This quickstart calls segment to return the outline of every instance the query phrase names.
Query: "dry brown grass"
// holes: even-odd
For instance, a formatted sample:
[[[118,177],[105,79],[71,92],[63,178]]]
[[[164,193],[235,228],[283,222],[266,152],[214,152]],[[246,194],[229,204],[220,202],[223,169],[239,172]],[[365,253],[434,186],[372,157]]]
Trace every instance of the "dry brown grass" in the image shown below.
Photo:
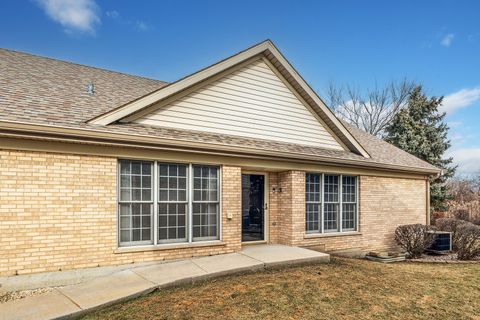
[[[460,265],[403,263],[388,265],[360,260],[334,259],[330,264],[305,266],[238,276],[232,276],[172,289],[165,289],[137,299],[107,308],[86,316],[85,319],[435,319],[480,319],[480,264]]]

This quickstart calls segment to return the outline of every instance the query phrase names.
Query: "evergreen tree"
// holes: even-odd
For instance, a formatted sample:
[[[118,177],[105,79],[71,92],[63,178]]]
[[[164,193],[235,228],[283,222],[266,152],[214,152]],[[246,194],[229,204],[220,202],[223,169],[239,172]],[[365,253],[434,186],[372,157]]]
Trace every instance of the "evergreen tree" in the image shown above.
[[[443,97],[438,98],[434,97],[428,98],[422,91],[422,86],[417,86],[412,90],[406,107],[397,114],[387,128],[387,135],[385,140],[400,148],[437,167],[443,169],[443,173],[438,177],[430,177],[430,186],[431,206],[432,210],[443,211],[448,210],[447,203],[450,198],[445,182],[455,174],[456,166],[452,165],[453,158],[443,158],[446,151],[450,146],[450,142],[447,138],[447,134],[449,129],[444,122],[445,113],[440,113],[438,109],[442,102]]]

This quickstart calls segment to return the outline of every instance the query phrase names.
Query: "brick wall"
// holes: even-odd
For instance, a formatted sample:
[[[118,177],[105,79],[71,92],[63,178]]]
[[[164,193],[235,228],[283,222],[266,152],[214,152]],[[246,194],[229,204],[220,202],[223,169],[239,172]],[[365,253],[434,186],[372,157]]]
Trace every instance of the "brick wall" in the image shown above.
[[[0,150],[0,276],[110,265],[157,260],[183,258],[200,255],[206,255],[232,252],[240,249],[240,240],[240,168],[224,166],[222,170],[223,185],[222,192],[223,231],[222,238],[226,245],[204,247],[121,253],[115,253],[117,246],[116,173],[117,159],[108,157],[70,155],[36,152],[21,152]],[[233,213],[233,220],[225,219],[228,212]]]
[[[296,245],[301,244],[304,235],[305,215],[305,173],[300,171],[288,171],[278,173],[278,185],[283,191],[277,195],[277,202],[276,206],[278,207],[278,227],[271,230],[278,233],[278,243],[288,245]]]
[[[274,243],[279,243],[280,232],[279,234],[280,226],[280,213],[279,206],[278,202],[280,194],[278,188],[280,187],[278,179],[278,174],[275,172],[270,172],[268,176],[268,204],[269,206],[267,214],[268,214],[269,233],[268,234],[269,238],[269,242]],[[275,188],[275,192],[272,190]]]
[[[117,208],[116,199],[117,159],[110,157],[72,155],[36,152],[24,152],[0,150],[0,276],[121,264],[235,252],[241,249],[241,168],[236,166],[222,166],[222,235],[223,245],[117,253]],[[315,238],[305,238],[305,173],[301,171],[269,172],[269,243],[304,246],[325,246],[326,250],[357,248],[365,250],[389,248],[393,247],[393,233],[397,225],[409,223],[424,223],[426,207],[426,184],[423,180],[362,176],[360,180],[360,231],[358,235]],[[282,192],[273,192],[273,187],[282,188]]]
[[[317,246],[328,251],[355,248],[363,250],[372,250],[395,249],[393,235],[396,227],[403,224],[418,223],[425,223],[426,217],[426,180],[365,176],[360,177],[360,221],[359,233],[354,235],[331,236],[312,238],[305,237],[305,173],[300,171],[290,171],[278,173],[278,182],[282,188],[282,193],[276,195],[274,201],[278,202],[278,212],[269,212],[279,222],[276,226],[270,225],[271,242],[299,246]]]

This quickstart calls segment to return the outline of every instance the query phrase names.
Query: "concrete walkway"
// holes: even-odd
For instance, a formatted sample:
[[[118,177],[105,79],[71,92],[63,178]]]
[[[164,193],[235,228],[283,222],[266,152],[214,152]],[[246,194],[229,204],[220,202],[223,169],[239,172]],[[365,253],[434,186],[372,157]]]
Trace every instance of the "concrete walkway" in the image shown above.
[[[277,245],[257,245],[244,247],[241,252],[229,254],[204,257],[166,263],[160,263],[146,266],[134,267],[77,284],[58,288],[53,291],[35,296],[0,304],[0,316],[1,320],[18,319],[33,319],[38,320],[76,317],[99,308],[146,294],[160,288],[231,274],[249,272],[282,266],[308,263],[329,262],[330,258],[328,254],[318,252],[300,248]]]

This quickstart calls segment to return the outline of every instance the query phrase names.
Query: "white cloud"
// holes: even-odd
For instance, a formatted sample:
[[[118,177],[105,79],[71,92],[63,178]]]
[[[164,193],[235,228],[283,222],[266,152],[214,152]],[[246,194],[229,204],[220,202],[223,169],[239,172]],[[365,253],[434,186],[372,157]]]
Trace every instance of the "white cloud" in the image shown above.
[[[127,19],[120,14],[121,13],[116,10],[111,10],[106,12],[106,17],[110,18],[120,24],[131,26],[140,31],[148,31],[151,27],[146,23],[140,20],[131,20]]]
[[[440,111],[445,112],[451,114],[458,110],[469,106],[480,100],[480,86],[475,88],[469,88],[460,90],[449,95],[445,96],[441,107],[440,106]]]
[[[447,34],[441,39],[440,44],[445,47],[450,47],[454,39],[455,35],[452,33],[448,33],[450,34]]]
[[[110,10],[112,11],[106,11],[106,15],[110,18],[114,18],[114,19],[119,17],[120,16],[119,12],[115,10]]]
[[[100,23],[99,8],[94,0],[37,0],[37,2],[51,19],[59,23],[64,27],[66,32],[69,33],[76,31],[84,33],[95,34],[95,27]]]
[[[475,173],[480,172],[480,148],[462,148],[449,152],[449,156],[453,157],[454,163],[458,165],[458,170],[457,168],[458,173],[465,174],[471,174]]]
[[[136,21],[135,24],[136,28],[141,31],[147,31],[149,28],[149,26],[145,23],[141,21]]]

